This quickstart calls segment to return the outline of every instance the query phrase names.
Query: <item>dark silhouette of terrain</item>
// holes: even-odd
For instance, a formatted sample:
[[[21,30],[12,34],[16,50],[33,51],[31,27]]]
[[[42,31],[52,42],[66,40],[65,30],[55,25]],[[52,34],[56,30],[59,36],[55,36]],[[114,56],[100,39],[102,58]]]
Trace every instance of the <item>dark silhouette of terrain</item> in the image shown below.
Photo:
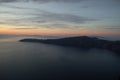
[[[19,41],[22,42],[32,42],[41,43],[52,44],[64,46],[76,47],[86,49],[96,48],[105,49],[112,51],[116,53],[120,53],[120,41],[112,41],[100,39],[95,37],[81,36],[79,37],[72,37],[57,39],[45,39],[47,40],[39,39],[23,39]]]

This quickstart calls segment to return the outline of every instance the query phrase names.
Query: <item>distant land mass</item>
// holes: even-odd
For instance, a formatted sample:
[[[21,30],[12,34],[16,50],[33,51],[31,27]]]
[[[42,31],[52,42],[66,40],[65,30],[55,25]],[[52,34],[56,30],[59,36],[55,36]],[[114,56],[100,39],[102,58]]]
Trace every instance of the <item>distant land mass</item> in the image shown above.
[[[105,49],[116,53],[120,53],[120,41],[112,41],[101,39],[94,37],[83,36],[79,36],[77,37],[71,37],[56,39],[23,39],[19,41],[22,42],[27,42],[42,43],[51,44],[64,46],[73,47],[81,48],[86,49],[97,48],[101,49]]]

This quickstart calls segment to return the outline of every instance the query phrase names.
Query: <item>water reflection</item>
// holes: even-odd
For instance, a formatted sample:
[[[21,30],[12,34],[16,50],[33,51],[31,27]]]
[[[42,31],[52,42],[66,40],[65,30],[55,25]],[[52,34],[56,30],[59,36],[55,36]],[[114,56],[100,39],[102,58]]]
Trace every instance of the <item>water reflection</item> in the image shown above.
[[[92,50],[83,50],[76,48],[64,47],[60,46],[43,44],[31,43],[25,43],[14,41],[10,42],[9,41],[5,42],[1,42],[0,45],[0,73],[2,80],[115,80],[120,74],[120,56],[116,55],[113,53],[106,50],[90,49]]]

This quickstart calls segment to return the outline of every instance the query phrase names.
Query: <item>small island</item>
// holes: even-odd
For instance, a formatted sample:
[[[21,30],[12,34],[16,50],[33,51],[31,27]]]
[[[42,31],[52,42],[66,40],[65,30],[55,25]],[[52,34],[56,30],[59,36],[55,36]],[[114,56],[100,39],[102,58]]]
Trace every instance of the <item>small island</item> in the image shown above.
[[[78,36],[80,37],[71,37],[56,39],[23,39],[19,41],[22,42],[27,42],[42,43],[51,44],[64,46],[73,47],[81,48],[86,49],[97,48],[102,49],[106,49],[113,52],[118,53],[120,53],[120,41],[112,41],[101,39],[94,37],[82,36]]]

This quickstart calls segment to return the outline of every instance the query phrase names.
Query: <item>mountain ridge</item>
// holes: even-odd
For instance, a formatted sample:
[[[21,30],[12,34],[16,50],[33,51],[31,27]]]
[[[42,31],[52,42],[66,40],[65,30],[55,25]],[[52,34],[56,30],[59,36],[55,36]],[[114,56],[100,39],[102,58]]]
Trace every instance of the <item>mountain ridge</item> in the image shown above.
[[[70,37],[55,39],[23,39],[19,41],[22,42],[29,42],[40,43],[51,44],[64,46],[75,47],[86,49],[97,48],[102,49],[106,49],[113,52],[118,53],[120,53],[120,41],[112,41],[101,39],[95,37],[81,36],[77,36],[75,37]]]

